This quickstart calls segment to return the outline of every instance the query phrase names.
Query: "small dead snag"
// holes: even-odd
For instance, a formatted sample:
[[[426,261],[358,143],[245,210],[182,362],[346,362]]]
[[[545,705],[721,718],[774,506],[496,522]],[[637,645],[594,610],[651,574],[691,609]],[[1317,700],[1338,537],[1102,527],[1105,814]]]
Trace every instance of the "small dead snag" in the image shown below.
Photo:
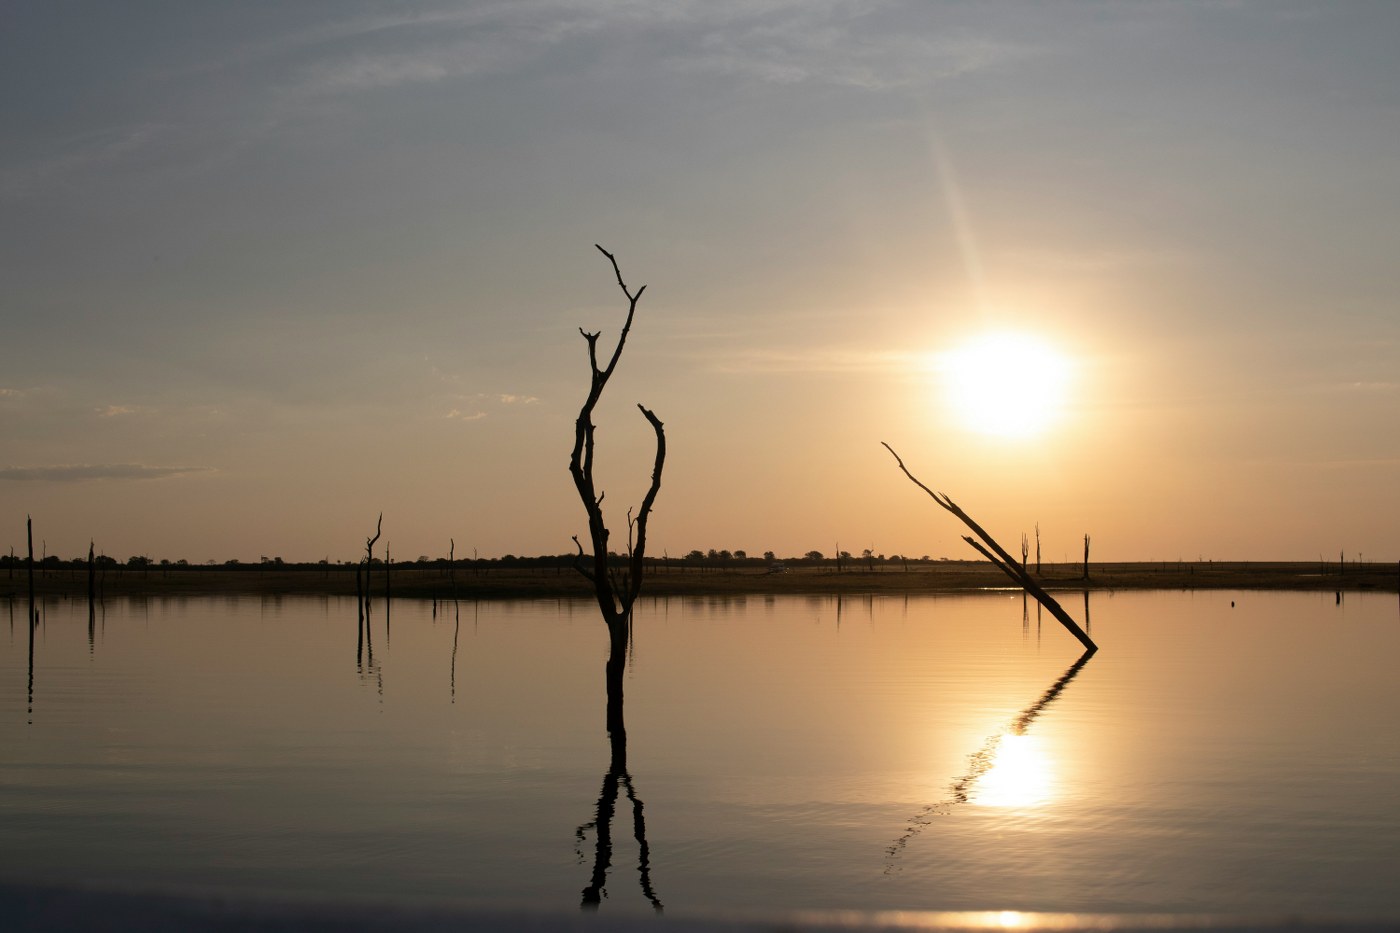
[[[1096,652],[1099,648],[1088,635],[1072,618],[1062,606],[1033,580],[1022,563],[1018,562],[977,523],[945,494],[934,492],[910,473],[900,457],[888,443],[881,442],[895,459],[900,469],[908,479],[930,496],[937,504],[961,520],[978,537],[962,536],[966,542],[1020,585],[1042,605],[1076,637],[1086,649],[1086,654]]]

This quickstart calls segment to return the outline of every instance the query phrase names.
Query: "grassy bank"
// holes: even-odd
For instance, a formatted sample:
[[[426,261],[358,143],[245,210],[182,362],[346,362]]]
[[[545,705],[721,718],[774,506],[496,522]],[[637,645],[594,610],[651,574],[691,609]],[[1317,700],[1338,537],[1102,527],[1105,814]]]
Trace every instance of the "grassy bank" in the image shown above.
[[[945,561],[921,565],[857,567],[838,572],[830,567],[796,567],[779,574],[756,568],[713,569],[676,564],[649,570],[645,590],[647,596],[783,594],[905,594],[964,592],[1013,585],[999,570],[984,562]],[[1400,567],[1394,564],[1338,564],[1249,562],[1092,563],[1086,580],[1079,565],[1046,567],[1036,578],[1049,591],[1157,589],[1244,589],[1397,592],[1400,588]],[[108,568],[97,580],[105,597],[252,593],[354,595],[356,588],[353,566],[337,565],[291,569],[248,567],[235,569],[194,567]],[[547,597],[591,597],[591,589],[579,574],[567,567],[457,569],[393,567],[388,579],[393,597],[483,599]],[[85,568],[36,569],[35,595],[86,597],[88,584]],[[27,579],[22,568],[0,579],[0,598],[26,599]],[[386,581],[382,566],[375,568],[372,585],[375,598],[384,596]]]

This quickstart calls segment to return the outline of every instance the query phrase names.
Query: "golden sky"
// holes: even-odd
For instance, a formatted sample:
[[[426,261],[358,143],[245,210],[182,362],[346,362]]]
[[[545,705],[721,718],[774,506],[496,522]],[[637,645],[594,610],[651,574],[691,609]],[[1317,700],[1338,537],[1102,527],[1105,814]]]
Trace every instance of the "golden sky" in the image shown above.
[[[614,336],[627,307],[595,242],[615,252],[630,286],[648,285],[625,355],[598,414],[601,478],[616,527],[646,486],[651,432],[634,407],[641,401],[666,423],[671,456],[651,529],[653,554],[712,548],[967,556],[957,525],[899,475],[881,440],[1010,546],[1040,523],[1045,560],[1076,559],[1089,532],[1097,560],[1397,558],[1400,508],[1400,172],[1400,6],[1388,3],[676,2],[400,3],[389,13],[359,4],[195,1],[165,9],[87,2],[9,12],[0,43],[3,361],[0,390],[0,546],[21,548],[27,513],[48,551],[193,560],[353,558],[380,512],[396,559],[427,555],[567,553],[586,527],[565,466],[589,372],[580,327]]]

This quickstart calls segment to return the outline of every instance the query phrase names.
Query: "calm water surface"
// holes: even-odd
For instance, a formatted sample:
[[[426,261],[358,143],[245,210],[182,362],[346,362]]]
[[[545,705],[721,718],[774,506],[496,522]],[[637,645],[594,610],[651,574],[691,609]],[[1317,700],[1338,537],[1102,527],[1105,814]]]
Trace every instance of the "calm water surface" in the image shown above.
[[[201,892],[575,910],[601,862],[598,822],[608,843],[605,912],[669,912],[816,908],[1400,915],[1400,609],[1394,596],[1206,592],[1094,594],[1089,619],[1102,651],[1081,666],[1073,637],[1015,597],[669,599],[640,607],[626,682],[627,772],[607,820],[610,754],[604,723],[605,629],[589,603],[544,601],[447,605],[395,602],[390,619],[375,605],[369,644],[358,642],[354,600],[241,598],[109,602],[90,631],[85,602],[49,602],[36,635],[31,680],[23,605],[14,605],[0,661],[0,879]],[[1082,619],[1078,595],[1065,602]]]

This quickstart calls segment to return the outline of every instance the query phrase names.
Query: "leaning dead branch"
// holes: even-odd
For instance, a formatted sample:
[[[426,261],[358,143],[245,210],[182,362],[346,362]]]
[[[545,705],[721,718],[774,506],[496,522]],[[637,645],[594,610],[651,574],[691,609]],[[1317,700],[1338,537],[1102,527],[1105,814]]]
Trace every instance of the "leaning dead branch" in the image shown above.
[[[614,255],[594,244],[611,263],[619,286],[629,302],[628,312],[616,345],[605,366],[600,367],[597,344],[600,334],[579,330],[587,343],[591,375],[590,390],[577,418],[575,437],[570,463],[570,473],[587,514],[591,549],[591,566],[578,537],[573,538],[578,550],[575,566],[593,586],[598,605],[615,638],[626,629],[634,602],[641,590],[645,557],[647,526],[661,482],[666,450],[663,423],[642,404],[637,406],[653,429],[656,437],[656,450],[650,486],[636,514],[628,513],[627,564],[620,572],[614,574],[608,559],[610,533],[603,516],[602,505],[604,494],[596,490],[594,475],[595,427],[592,418],[594,409],[621,356],[644,286],[633,292],[626,286]]]
[[[945,494],[934,491],[913,476],[897,453],[888,443],[882,442],[907,478],[926,493],[940,506],[961,520],[977,537],[964,535],[962,539],[1004,572],[1042,605],[1081,642],[1089,653],[1097,651],[1098,647],[1089,636],[1072,618],[1057,601],[1036,583],[1026,570],[1024,564],[1017,561],[1003,548],[975,521]]]

